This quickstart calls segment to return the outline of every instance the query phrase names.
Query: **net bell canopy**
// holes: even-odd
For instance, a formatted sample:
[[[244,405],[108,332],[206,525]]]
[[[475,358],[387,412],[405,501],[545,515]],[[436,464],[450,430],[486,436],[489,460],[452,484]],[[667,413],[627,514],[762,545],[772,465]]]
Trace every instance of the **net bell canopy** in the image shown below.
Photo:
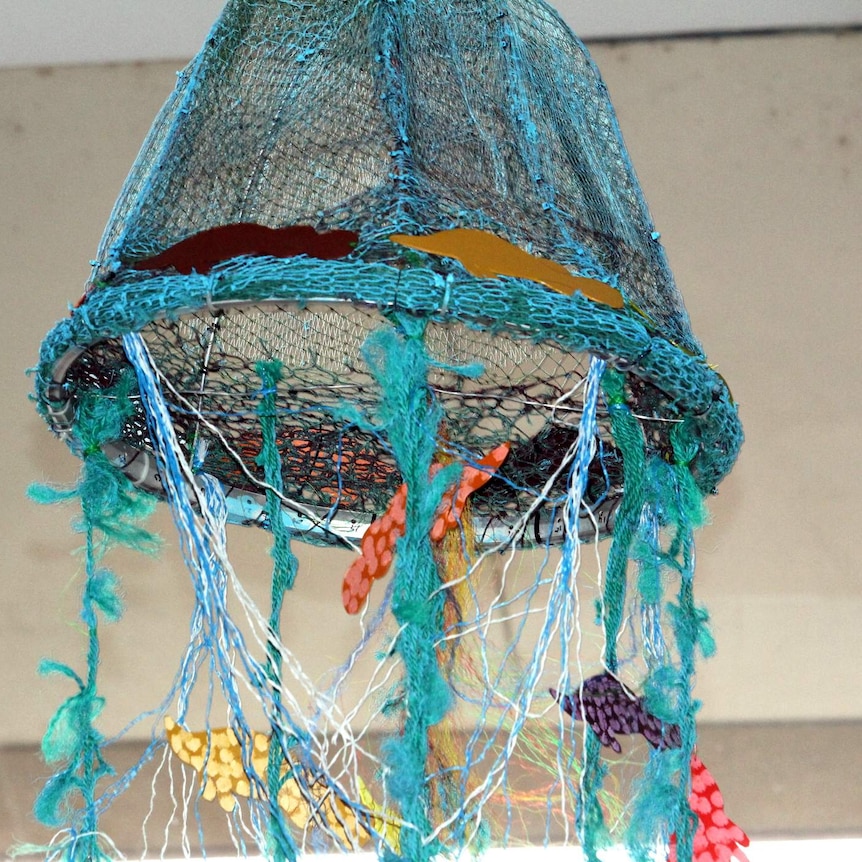
[[[522,828],[542,842],[578,840],[589,862],[609,843],[624,843],[638,861],[664,846],[669,860],[725,859],[748,839],[725,815],[717,787],[695,753],[694,657],[712,651],[706,612],[693,599],[693,530],[702,521],[702,500],[730,470],[742,439],[735,404],[695,339],[626,153],[604,86],[585,49],[552,9],[537,0],[232,0],[154,123],[111,216],[84,297],[44,341],[36,381],[38,408],[85,463],[79,488],[89,539],[82,615],[91,638],[86,676],[56,662],[48,666],[81,686],[51,721],[43,748],[62,764],[35,804],[38,819],[56,829],[66,858],[101,858],[98,819],[158,752],[172,782],[174,761],[198,772],[181,828],[217,800],[239,853],[252,843],[268,858],[294,860],[304,849],[373,847],[380,859],[425,862],[516,840]],[[140,764],[100,792],[109,744],[97,732],[98,616],[116,618],[119,602],[91,535],[129,537],[123,505],[153,496],[168,500],[195,591],[189,645],[173,687],[156,710],[152,742]],[[298,575],[290,539],[354,547],[332,625],[358,637],[343,663],[312,680],[280,629],[284,598]],[[258,524],[272,531],[273,572],[269,618],[253,603],[228,558],[226,523]],[[581,557],[585,540],[612,536],[606,556]],[[561,546],[558,553],[491,554],[514,545]],[[73,745],[63,734],[73,709],[79,734]],[[232,618],[238,605],[251,637]]]
[[[560,533],[552,509],[535,504],[549,471],[577,436],[578,407],[570,397],[594,355],[624,374],[625,398],[643,420],[650,447],[671,458],[668,429],[685,422],[694,450],[687,460],[701,492],[710,492],[732,466],[742,436],[725,383],[704,361],[633,173],[603,84],[585,49],[549,6],[535,0],[385,0],[231,0],[155,122],[111,216],[83,299],[44,342],[36,387],[40,407],[55,430],[77,448],[76,405],[82,393],[111,389],[128,366],[120,338],[140,331],[171,387],[172,420],[182,444],[226,488],[232,521],[266,524],[257,455],[262,447],[255,412],[261,384],[253,368],[260,359],[281,362],[279,447],[288,527],[310,541],[331,542],[360,535],[402,482],[389,447],[342,406],[373,411],[376,385],[361,346],[371,330],[420,320],[431,367],[428,385],[441,409],[440,446],[461,459],[475,459],[506,441],[512,449],[498,475],[474,495],[472,510],[480,541],[543,541]],[[139,409],[102,449],[137,485],[162,494],[145,417]],[[603,532],[610,532],[623,490],[622,463],[605,415],[600,421],[601,453],[592,468],[586,496]]]

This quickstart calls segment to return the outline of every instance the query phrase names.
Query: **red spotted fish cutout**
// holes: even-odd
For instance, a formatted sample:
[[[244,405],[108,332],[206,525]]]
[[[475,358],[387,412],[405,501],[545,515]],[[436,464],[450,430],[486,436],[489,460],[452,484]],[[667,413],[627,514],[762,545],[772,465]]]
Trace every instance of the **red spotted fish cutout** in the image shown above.
[[[647,711],[643,698],[634,696],[609,672],[587,679],[574,693],[562,695],[551,688],[550,693],[564,711],[577,720],[586,720],[603,745],[619,753],[622,749],[615,735],[641,733],[654,748],[678,748],[681,744],[681,734],[678,725],[664,723]],[[722,794],[717,784],[699,757],[693,753],[690,763],[691,777],[690,809],[698,816],[698,826],[694,837],[692,862],[729,862],[734,856],[741,862],[749,862],[741,848],[749,845],[748,835],[725,814]],[[668,862],[677,862],[676,835],[671,835]]]
[[[692,788],[688,803],[698,818],[698,826],[694,837],[692,862],[729,862],[734,857],[743,862],[749,862],[748,858],[741,848],[749,846],[749,839],[745,832],[725,814],[722,794],[716,782],[702,761],[694,754],[691,760],[691,770]],[[676,837],[671,835],[668,862],[677,862]]]
[[[407,486],[403,483],[397,490],[384,514],[370,524],[363,537],[360,547],[360,555],[349,568],[344,578],[342,590],[342,599],[345,610],[350,614],[358,613],[365,601],[374,581],[385,576],[392,562],[397,540],[404,535],[406,527]],[[476,466],[465,465],[458,484],[445,493],[438,509],[438,514],[430,532],[431,540],[438,542],[457,525],[469,496],[489,481],[497,471],[509,453],[511,447],[509,443],[504,443],[492,450],[489,454],[478,461]],[[436,464],[432,469],[432,474],[441,467]]]

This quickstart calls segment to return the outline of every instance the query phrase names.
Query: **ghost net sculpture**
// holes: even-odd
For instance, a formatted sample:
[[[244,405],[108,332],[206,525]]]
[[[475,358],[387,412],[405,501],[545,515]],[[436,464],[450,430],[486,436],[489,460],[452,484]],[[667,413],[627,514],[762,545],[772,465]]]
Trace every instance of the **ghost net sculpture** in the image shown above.
[[[693,601],[693,531],[703,520],[702,500],[730,470],[742,439],[736,407],[694,337],[625,151],[603,84],[585,49],[551,9],[537,0],[318,0],[231,0],[155,122],[111,215],[84,297],[43,343],[36,384],[39,409],[85,464],[78,488],[88,549],[83,611],[90,643],[86,676],[57,661],[43,667],[74,679],[80,691],[61,705],[45,736],[44,752],[58,768],[35,804],[38,818],[59,830],[46,855],[78,860],[113,855],[99,819],[153,761],[182,774],[183,850],[207,845],[204,816],[221,809],[237,850],[290,861],[309,849],[371,849],[380,859],[422,861],[501,844],[578,841],[591,861],[605,845],[624,844],[633,858],[727,859],[746,839],[727,818],[695,751],[694,658],[712,649],[705,612]],[[111,542],[148,543],[138,519],[153,498],[170,505],[194,589],[189,645],[155,715],[151,743],[138,766],[111,777],[110,745],[98,731],[99,624],[119,615],[116,579],[99,561]],[[316,575],[298,570],[292,542],[348,547],[355,555],[332,599],[341,626],[354,629],[356,647],[325,680],[310,680],[281,621],[295,581]],[[273,565],[269,607],[255,605],[228,555],[226,524],[257,525],[271,533]]]

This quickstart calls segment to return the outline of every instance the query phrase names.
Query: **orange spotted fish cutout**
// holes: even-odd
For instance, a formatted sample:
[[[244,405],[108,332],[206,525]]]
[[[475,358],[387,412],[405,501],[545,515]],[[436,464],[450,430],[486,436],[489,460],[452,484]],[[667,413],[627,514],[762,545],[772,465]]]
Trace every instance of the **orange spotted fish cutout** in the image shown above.
[[[407,486],[403,483],[397,490],[384,514],[370,525],[364,534],[360,547],[360,555],[349,568],[344,578],[342,590],[343,605],[348,614],[355,614],[361,609],[374,581],[385,576],[392,561],[397,540],[404,535],[406,527]],[[438,509],[438,514],[429,535],[433,541],[439,542],[447,532],[456,526],[469,496],[490,480],[508,455],[511,447],[509,443],[503,443],[477,462],[477,466],[465,465],[458,484],[445,493]],[[440,469],[440,465],[433,465],[432,474]]]
[[[192,767],[200,775],[203,784],[202,797],[208,801],[216,800],[224,811],[233,812],[238,798],[247,798],[258,795],[243,765],[241,744],[230,727],[198,732],[186,730],[169,717],[165,717],[168,744],[180,761]],[[371,834],[352,808],[340,798],[322,781],[306,782],[304,788],[293,776],[283,780],[278,796],[278,804],[295,826],[302,830],[312,826],[325,827],[345,849],[368,844]],[[365,819],[376,832],[384,834],[391,846],[398,847],[398,826],[390,814],[382,815],[361,779],[359,783],[361,804],[373,814]],[[268,736],[255,731],[252,738],[251,763],[254,771],[262,778],[266,776],[270,741]],[[282,764],[282,776],[289,770],[288,764]]]

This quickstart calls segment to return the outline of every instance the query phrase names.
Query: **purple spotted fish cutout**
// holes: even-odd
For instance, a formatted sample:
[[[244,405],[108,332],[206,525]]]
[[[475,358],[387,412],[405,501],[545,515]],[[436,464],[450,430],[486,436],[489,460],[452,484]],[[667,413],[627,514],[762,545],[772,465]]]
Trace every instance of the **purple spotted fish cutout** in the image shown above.
[[[620,754],[621,746],[614,734],[642,734],[653,747],[660,749],[681,747],[681,739],[679,726],[662,721],[644,708],[642,697],[635,697],[613,676],[607,672],[587,679],[572,694],[562,695],[550,688],[551,695],[560,705],[563,710],[577,720],[585,719],[604,745]]]

